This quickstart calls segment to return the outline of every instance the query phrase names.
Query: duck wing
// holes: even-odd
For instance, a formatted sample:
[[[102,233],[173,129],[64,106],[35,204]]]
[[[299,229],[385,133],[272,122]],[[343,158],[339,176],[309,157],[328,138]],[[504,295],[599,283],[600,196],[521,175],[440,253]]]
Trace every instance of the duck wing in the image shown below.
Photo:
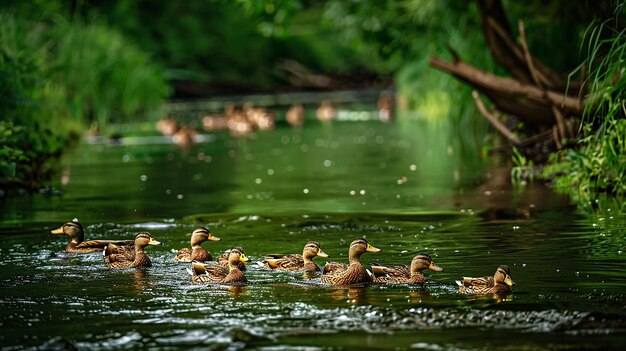
[[[111,240],[100,239],[96,240],[83,241],[75,246],[78,248],[97,248],[104,249],[107,245],[112,244],[119,246],[134,246],[134,240]]]

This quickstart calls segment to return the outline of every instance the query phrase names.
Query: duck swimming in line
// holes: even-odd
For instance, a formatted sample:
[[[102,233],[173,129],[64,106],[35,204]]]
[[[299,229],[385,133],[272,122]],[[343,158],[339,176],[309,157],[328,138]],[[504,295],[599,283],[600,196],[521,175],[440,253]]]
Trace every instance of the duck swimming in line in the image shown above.
[[[70,243],[67,245],[65,251],[69,253],[78,253],[80,254],[96,252],[101,252],[110,243],[122,246],[128,245],[132,245],[133,240],[107,240],[103,239],[84,241],[84,229],[77,219],[73,219],[72,221],[64,223],[62,226],[50,232],[52,234],[63,234],[69,236],[71,239]]]
[[[110,244],[106,246],[103,252],[105,265],[109,268],[114,269],[121,269],[145,267],[151,267],[151,259],[144,253],[144,248],[150,245],[161,245],[163,244],[151,237],[150,233],[146,232],[140,232],[135,236],[132,254],[126,249],[122,249],[114,244]]]
[[[313,257],[321,257],[326,258],[330,256],[321,249],[319,242],[311,241],[305,245],[302,254],[272,254],[265,256],[264,260],[259,263],[272,269],[289,271],[293,271],[316,272],[321,270],[313,261]]]
[[[192,277],[192,281],[198,283],[215,283],[219,284],[238,283],[243,283],[247,282],[247,279],[242,271],[238,268],[240,263],[244,264],[250,260],[248,259],[240,248],[234,248],[229,250],[228,259],[228,264],[226,267],[220,264],[204,265],[198,262],[192,262],[192,269],[187,270]]]
[[[183,248],[178,251],[177,255],[174,259],[175,262],[179,262],[188,263],[194,261],[202,262],[211,261],[212,257],[208,251],[200,246],[204,241],[220,241],[221,239],[212,235],[208,228],[204,227],[200,227],[193,230],[190,241],[191,248]]]
[[[373,246],[364,238],[359,238],[352,241],[349,248],[349,265],[333,262],[328,264],[324,267],[323,274],[321,278],[322,283],[338,285],[355,284],[372,282],[373,280],[371,273],[366,270],[360,262],[361,255],[366,252],[381,252],[382,250]]]
[[[388,284],[423,284],[426,280],[422,273],[423,270],[428,269],[439,272],[444,270],[435,263],[429,255],[425,253],[422,253],[415,256],[411,262],[410,268],[405,265],[388,267],[377,265],[372,265],[372,271],[374,275],[374,282]]]
[[[509,267],[506,265],[500,265],[497,269],[493,277],[482,277],[478,278],[464,277],[462,281],[456,281],[457,285],[459,285],[459,293],[464,294],[492,294],[503,295],[510,294],[511,290],[510,287],[515,284],[511,279]]]

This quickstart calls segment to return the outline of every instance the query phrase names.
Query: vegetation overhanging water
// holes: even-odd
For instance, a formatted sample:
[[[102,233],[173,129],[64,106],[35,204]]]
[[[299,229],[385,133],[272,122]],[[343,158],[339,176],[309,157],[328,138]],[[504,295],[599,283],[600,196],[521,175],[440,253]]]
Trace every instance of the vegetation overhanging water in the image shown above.
[[[205,135],[205,142],[183,151],[159,138],[143,145],[140,138],[122,145],[83,144],[63,161],[59,194],[12,198],[3,204],[0,251],[2,259],[2,309],[0,341],[4,349],[57,345],[93,349],[201,347],[205,349],[271,349],[278,347],[317,349],[501,349],[514,348],[539,349],[551,344],[556,348],[618,349],[625,346],[624,216],[582,216],[565,198],[535,183],[520,192],[508,186],[508,174],[492,168],[479,158],[459,157],[460,147],[448,144],[440,130],[417,121],[401,120],[388,124],[372,122],[307,123],[301,131],[282,127],[247,140],[234,140],[221,133]],[[332,260],[347,262],[347,244],[362,235],[384,252],[363,255],[363,263],[407,264],[417,252],[427,251],[445,271],[429,273],[424,286],[327,287],[300,274],[267,271],[251,264],[246,274],[251,282],[239,287],[194,285],[185,271],[188,265],[173,263],[174,250],[189,245],[189,233],[198,225],[207,225],[223,241],[203,244],[212,254],[239,245],[256,262],[269,252],[298,253],[309,239],[319,241]],[[67,241],[48,232],[74,216],[84,224],[87,238],[128,238],[145,229],[166,245],[147,249],[154,266],[145,270],[107,271],[99,254],[74,256],[63,251]],[[457,295],[454,280],[467,275],[491,275],[499,264],[508,264],[517,284],[504,300]]]

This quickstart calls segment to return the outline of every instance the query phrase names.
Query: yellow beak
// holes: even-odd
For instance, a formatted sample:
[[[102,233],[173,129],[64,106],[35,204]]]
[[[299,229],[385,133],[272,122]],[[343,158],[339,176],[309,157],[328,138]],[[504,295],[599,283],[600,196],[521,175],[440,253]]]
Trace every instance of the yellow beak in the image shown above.
[[[60,228],[51,231],[51,234],[64,234],[63,229],[63,227],[58,227]]]
[[[152,238],[151,238],[148,244],[148,245],[152,245],[157,246],[162,245],[162,243]]]
[[[244,255],[246,254],[241,254],[239,260],[240,261],[245,264],[246,263],[250,260]]]
[[[207,238],[207,240],[212,241],[219,241],[222,240],[218,237],[211,235],[210,234]]]
[[[444,269],[440,267],[433,262],[431,261],[429,268],[430,270],[437,271],[439,272],[444,270]]]
[[[316,256],[317,256],[321,257],[326,258],[330,256],[324,252],[320,249],[317,253]]]
[[[505,279],[505,283],[509,286],[512,286],[516,283],[514,283],[509,275],[507,275]]]
[[[372,245],[368,243],[368,245],[366,249],[367,252],[375,252],[373,253],[381,252],[382,250],[373,246]]]

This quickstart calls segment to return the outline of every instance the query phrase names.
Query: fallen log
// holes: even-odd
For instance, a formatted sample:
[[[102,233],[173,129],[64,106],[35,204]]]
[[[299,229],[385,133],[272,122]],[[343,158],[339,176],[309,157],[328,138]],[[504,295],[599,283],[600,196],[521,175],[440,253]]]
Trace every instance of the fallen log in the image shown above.
[[[533,85],[523,83],[514,79],[505,77],[500,77],[485,71],[479,69],[462,61],[448,62],[437,57],[432,57],[429,62],[431,66],[442,70],[451,74],[473,86],[479,90],[489,92],[489,91],[521,96],[545,106],[549,109],[553,105],[557,106],[568,114],[579,116],[583,113],[584,101],[553,90],[541,89]],[[517,116],[522,118],[525,116]]]

